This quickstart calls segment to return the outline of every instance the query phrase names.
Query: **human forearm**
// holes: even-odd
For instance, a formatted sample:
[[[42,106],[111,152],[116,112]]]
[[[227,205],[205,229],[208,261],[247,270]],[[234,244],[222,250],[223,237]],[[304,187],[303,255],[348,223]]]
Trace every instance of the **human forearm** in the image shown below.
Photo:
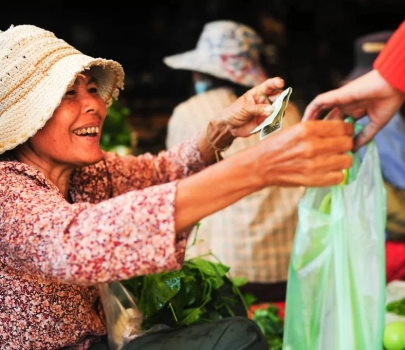
[[[176,232],[181,232],[186,228],[194,224],[204,217],[224,208],[260,188],[259,179],[252,170],[252,163],[249,159],[245,158],[242,152],[213,165],[190,177],[179,181],[177,189],[175,205],[175,228]]]

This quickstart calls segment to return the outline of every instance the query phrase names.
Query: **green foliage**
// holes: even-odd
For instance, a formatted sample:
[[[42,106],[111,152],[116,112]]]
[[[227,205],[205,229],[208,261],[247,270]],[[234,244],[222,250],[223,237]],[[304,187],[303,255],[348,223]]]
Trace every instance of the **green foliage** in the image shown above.
[[[386,307],[386,311],[397,314],[398,315],[405,316],[405,298],[401,298],[403,299],[393,301],[387,304]]]
[[[247,307],[238,288],[227,275],[229,268],[223,264],[209,261],[198,257],[190,260],[185,261],[181,270],[136,277],[122,282],[135,297],[139,307],[145,318],[143,325],[144,329],[148,329],[157,324],[164,324],[174,328],[180,328],[196,323],[213,321],[234,315],[247,315]]]
[[[126,107],[122,107],[115,99],[113,103],[108,109],[107,112],[107,116],[104,123],[100,141],[101,149],[108,151],[116,149],[118,147],[124,147],[131,148],[132,145],[131,140],[131,129],[130,125],[127,120],[127,118],[130,114],[130,110]]]
[[[229,272],[231,268],[219,262],[208,261],[201,256],[189,260],[185,260],[181,270],[172,271],[149,275],[135,277],[121,282],[134,296],[138,307],[144,317],[142,328],[146,330],[158,325],[165,325],[177,329],[200,323],[211,322],[235,315],[248,317],[248,309],[257,299],[254,295],[247,293],[242,296],[239,287],[247,283],[247,279],[243,277],[232,278]],[[278,308],[270,304],[266,310],[259,309],[253,312],[252,318],[258,325],[267,339],[269,346],[269,350],[281,350],[283,339],[283,321],[278,315]],[[201,223],[197,223],[195,236],[192,242],[191,247],[197,243],[197,234]],[[210,253],[206,255],[215,256]]]
[[[266,338],[269,345],[269,350],[282,350],[283,340],[283,321],[278,315],[279,309],[275,306],[270,303],[267,309],[258,309],[254,311],[252,318],[258,325],[262,331]]]

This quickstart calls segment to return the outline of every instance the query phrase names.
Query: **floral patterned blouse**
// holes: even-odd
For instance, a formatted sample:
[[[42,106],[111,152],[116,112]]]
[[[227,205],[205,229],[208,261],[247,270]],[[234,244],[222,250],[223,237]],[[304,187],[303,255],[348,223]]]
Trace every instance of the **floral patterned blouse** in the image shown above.
[[[1,236],[0,263],[0,349],[87,349],[102,336],[106,334],[103,312],[96,283],[126,279],[136,275],[155,273],[166,270],[179,269],[183,260],[188,232],[176,236],[174,226],[174,205],[177,180],[204,169],[205,165],[197,148],[196,141],[192,139],[169,151],[163,151],[157,155],[147,154],[140,156],[119,156],[114,153],[105,153],[104,160],[94,165],[78,169],[71,176],[69,192],[74,204],[68,203],[55,185],[46,179],[41,172],[5,154],[0,156],[0,232]]]

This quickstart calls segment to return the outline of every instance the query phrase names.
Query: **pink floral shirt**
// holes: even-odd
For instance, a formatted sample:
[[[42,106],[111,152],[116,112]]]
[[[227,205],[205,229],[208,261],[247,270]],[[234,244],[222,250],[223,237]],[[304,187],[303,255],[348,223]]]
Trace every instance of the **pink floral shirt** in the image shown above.
[[[1,236],[0,263],[0,349],[86,349],[107,332],[96,283],[126,279],[136,275],[155,273],[166,270],[179,269],[183,260],[188,231],[176,237],[174,226],[174,205],[177,180],[199,171],[205,166],[197,149],[195,140],[190,140],[168,152],[162,152],[157,155],[128,156],[124,157],[106,152],[104,160],[95,165],[79,169],[72,174],[70,185],[70,194],[75,204],[68,203],[56,187],[34,168],[5,155],[0,156],[0,232]]]

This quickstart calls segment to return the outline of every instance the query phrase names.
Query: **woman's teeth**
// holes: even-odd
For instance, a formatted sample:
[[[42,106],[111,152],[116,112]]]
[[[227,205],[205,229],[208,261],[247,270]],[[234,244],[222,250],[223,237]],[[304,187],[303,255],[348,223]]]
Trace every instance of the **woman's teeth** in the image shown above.
[[[73,133],[80,136],[85,135],[97,135],[99,132],[99,127],[87,127],[89,128],[85,128],[74,130]]]

